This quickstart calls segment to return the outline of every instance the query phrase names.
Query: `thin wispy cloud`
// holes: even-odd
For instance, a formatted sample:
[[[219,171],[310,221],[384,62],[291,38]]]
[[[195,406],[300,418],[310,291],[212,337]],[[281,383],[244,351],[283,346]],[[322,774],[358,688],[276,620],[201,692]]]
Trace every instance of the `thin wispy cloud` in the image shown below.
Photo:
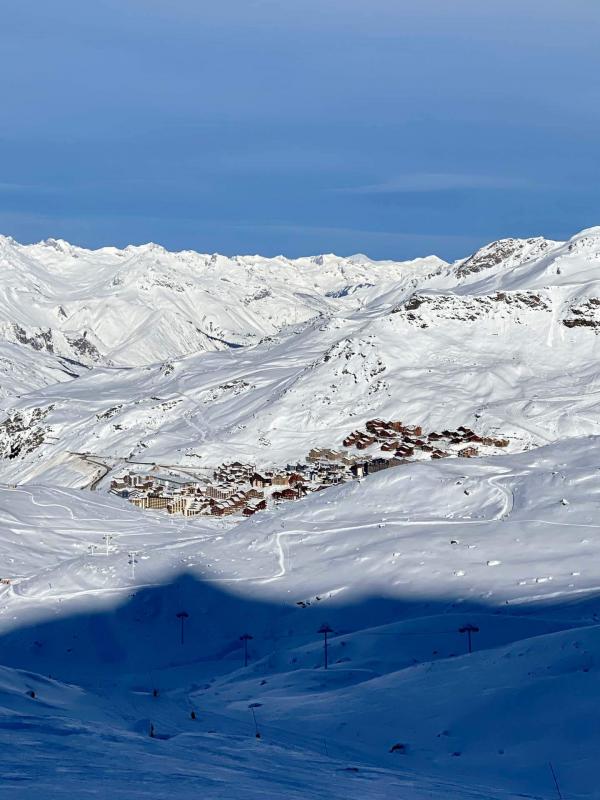
[[[401,176],[384,182],[340,188],[335,190],[344,193],[369,195],[376,194],[390,194],[406,192],[434,192],[465,189],[481,190],[500,189],[518,189],[531,188],[531,183],[523,178],[491,175],[452,173],[415,173]]]
[[[433,241],[439,240],[444,242],[451,240],[460,242],[465,241],[472,241],[473,237],[461,234],[440,234],[424,232],[410,232],[395,230],[378,230],[332,226],[306,225],[286,223],[259,224],[255,223],[237,223],[233,225],[221,221],[222,225],[240,230],[254,230],[277,231],[291,233],[305,233],[331,235],[346,234],[351,234],[373,239],[392,239],[398,241],[426,240]]]
[[[17,193],[40,192],[53,192],[54,188],[50,186],[46,186],[31,184],[24,184],[8,182],[0,182],[0,193]]]

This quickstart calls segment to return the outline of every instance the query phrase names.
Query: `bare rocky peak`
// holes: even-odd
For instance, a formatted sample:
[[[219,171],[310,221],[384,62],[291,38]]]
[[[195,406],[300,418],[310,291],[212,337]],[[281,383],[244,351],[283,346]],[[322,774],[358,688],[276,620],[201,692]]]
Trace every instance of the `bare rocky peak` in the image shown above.
[[[541,257],[548,250],[557,246],[557,242],[539,237],[527,239],[518,239],[512,238],[499,240],[485,246],[461,263],[456,272],[457,277],[462,278],[496,266],[504,262],[507,267],[514,267],[533,259]]]

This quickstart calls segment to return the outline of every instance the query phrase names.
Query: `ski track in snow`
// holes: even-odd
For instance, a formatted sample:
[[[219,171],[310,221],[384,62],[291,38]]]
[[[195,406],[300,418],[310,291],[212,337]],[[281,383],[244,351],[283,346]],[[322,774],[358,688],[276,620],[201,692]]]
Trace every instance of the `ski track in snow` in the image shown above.
[[[2,781],[16,798],[62,800],[98,790],[117,800],[171,797],[389,800],[508,800],[549,797],[555,790],[548,764],[556,768],[565,798],[593,800],[597,797],[598,614],[598,537],[600,388],[597,354],[600,227],[561,243],[535,239],[496,242],[456,265],[431,257],[407,264],[327,255],[297,260],[171,253],[155,245],[91,251],[54,241],[25,246],[0,236],[0,254],[9,267],[0,301],[0,406],[0,477],[2,574],[13,582],[0,588],[0,654],[12,667],[0,667],[0,744]],[[339,448],[344,435],[373,418],[402,419],[431,431],[471,424],[478,433],[509,438],[506,454],[398,467],[244,520],[172,519],[137,511],[101,492],[112,475],[127,469],[158,467],[195,478],[227,460],[248,460],[262,469],[293,463],[315,446]],[[333,625],[328,672],[323,671],[320,623]],[[187,607],[186,642],[180,641],[174,611]],[[250,631],[250,664],[242,668],[240,634]],[[473,652],[466,653],[464,624],[474,624]],[[255,739],[248,704],[252,702],[263,737]],[[104,552],[99,544],[104,533],[115,537]],[[41,677],[51,671],[68,683]]]

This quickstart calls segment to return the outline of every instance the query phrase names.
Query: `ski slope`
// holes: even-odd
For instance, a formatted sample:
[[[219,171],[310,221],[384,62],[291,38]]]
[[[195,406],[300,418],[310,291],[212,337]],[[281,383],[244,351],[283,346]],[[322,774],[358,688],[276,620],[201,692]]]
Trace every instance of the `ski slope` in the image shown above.
[[[168,776],[177,775],[177,796],[235,796],[315,797],[365,793],[370,797],[551,797],[550,760],[559,772],[566,797],[596,797],[595,675],[600,655],[596,597],[600,584],[597,507],[600,490],[597,437],[584,437],[515,455],[408,465],[321,493],[240,523],[174,520],[132,509],[124,502],[85,492],[32,485],[2,490],[2,559],[16,579],[0,596],[0,647],[3,654],[0,736],[38,756],[17,758],[3,747],[8,786],[28,798],[52,785],[53,798],[80,791],[88,775],[117,797],[167,796]],[[325,621],[332,627],[329,670],[324,671],[322,638],[316,631]],[[459,628],[468,623],[478,626],[471,656]],[[252,634],[246,669],[239,635]],[[255,703],[261,739],[256,741],[249,703]],[[177,612],[187,610],[183,645]],[[115,533],[106,555],[103,533]],[[56,753],[69,768],[57,772]],[[127,556],[137,552],[134,573]],[[149,739],[150,723],[161,739]],[[398,743],[407,751],[389,752]]]
[[[451,265],[433,256],[410,262],[373,262],[365,256],[291,259],[171,253],[154,244],[89,251],[56,239],[26,246],[0,238],[0,638],[0,783],[7,797],[59,798],[369,798],[506,800],[557,797],[552,768],[565,800],[597,798],[600,558],[600,373],[597,356],[600,325],[600,228],[591,228],[562,243],[541,238],[501,240]],[[479,458],[413,462],[275,507],[248,519],[172,516],[140,510],[106,492],[111,475],[156,464],[198,476],[236,458],[270,468],[305,458],[311,447],[340,447],[343,437],[372,417],[403,420],[431,431],[468,425],[483,435],[509,437],[509,447]],[[325,670],[323,624],[330,626]],[[470,653],[465,628],[473,625]]]

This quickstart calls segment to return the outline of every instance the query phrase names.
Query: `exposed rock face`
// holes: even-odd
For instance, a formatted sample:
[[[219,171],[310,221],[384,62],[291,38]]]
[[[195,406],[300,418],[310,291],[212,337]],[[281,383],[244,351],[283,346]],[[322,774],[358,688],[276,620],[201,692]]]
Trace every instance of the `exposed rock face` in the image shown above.
[[[497,292],[489,295],[464,296],[445,294],[415,294],[405,304],[395,307],[392,312],[404,315],[406,320],[421,327],[428,327],[442,321],[449,320],[472,322],[500,311],[502,316],[508,316],[520,312],[530,310],[548,312],[552,309],[548,298],[537,292]]]
[[[96,345],[85,330],[81,333],[66,333],[50,328],[31,327],[27,328],[17,323],[0,325],[0,334],[7,341],[20,344],[39,352],[45,352],[77,361],[87,365],[101,361],[102,357]]]
[[[589,298],[587,301],[571,307],[568,313],[571,314],[563,319],[563,325],[569,328],[585,327],[590,328],[596,331],[600,330],[600,298]]]
[[[89,358],[95,361],[100,361],[101,355],[97,348],[90,340],[87,335],[87,331],[85,331],[79,336],[71,337],[67,337],[71,346],[81,355]]]
[[[539,257],[556,243],[540,237],[528,239],[505,239],[494,242],[481,249],[463,262],[457,270],[456,275],[460,278],[491,268],[503,262],[509,267],[513,267]]]
[[[32,452],[43,444],[46,435],[50,430],[41,424],[54,407],[50,406],[46,408],[34,408],[20,411],[16,410],[9,413],[6,419],[0,423],[0,458],[14,459]]]
[[[52,333],[49,329],[45,331],[41,330],[34,331],[32,334],[28,335],[26,330],[15,323],[13,327],[15,337],[18,342],[30,346],[36,350],[45,350],[49,352],[54,352],[53,340]]]

